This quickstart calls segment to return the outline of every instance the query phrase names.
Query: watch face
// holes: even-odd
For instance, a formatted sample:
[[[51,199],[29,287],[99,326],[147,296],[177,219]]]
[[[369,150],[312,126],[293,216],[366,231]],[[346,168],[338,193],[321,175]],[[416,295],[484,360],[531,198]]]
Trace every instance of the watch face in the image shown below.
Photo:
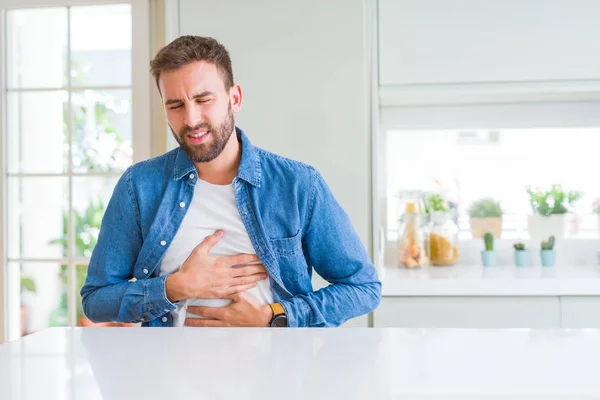
[[[272,322],[271,326],[274,327],[287,327],[287,316],[283,314],[281,315],[279,315],[275,316]]]

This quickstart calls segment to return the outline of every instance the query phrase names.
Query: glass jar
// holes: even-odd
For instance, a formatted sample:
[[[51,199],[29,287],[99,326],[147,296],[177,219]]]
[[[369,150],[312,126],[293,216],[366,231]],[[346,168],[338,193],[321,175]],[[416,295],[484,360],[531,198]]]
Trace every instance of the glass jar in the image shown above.
[[[438,212],[431,212],[431,221],[429,229],[429,252],[431,264],[437,266],[446,266],[455,264],[459,257],[458,249],[459,231],[457,224],[453,220],[451,212]]]
[[[429,233],[427,227],[427,217],[424,213],[423,198],[421,192],[402,192],[400,196],[399,206],[403,205],[404,209],[399,220],[398,233],[399,237],[398,262],[400,267],[413,268],[424,267],[429,266],[429,252],[428,241]]]

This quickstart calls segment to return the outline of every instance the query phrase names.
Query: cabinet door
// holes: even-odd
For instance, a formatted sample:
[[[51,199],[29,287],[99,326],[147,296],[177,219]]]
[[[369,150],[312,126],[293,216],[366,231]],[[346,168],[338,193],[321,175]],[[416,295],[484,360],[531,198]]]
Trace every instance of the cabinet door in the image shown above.
[[[378,0],[380,85],[450,84],[500,82],[508,83],[598,79],[600,75],[600,25],[597,20],[600,13],[600,2],[593,0],[554,0],[549,2],[513,0],[494,1],[457,0]]]
[[[560,298],[561,302],[562,324],[562,328],[600,328],[600,297],[586,296],[564,296]]]
[[[438,328],[539,328],[560,327],[560,305],[558,297],[384,297],[379,307],[374,311],[374,327]]]

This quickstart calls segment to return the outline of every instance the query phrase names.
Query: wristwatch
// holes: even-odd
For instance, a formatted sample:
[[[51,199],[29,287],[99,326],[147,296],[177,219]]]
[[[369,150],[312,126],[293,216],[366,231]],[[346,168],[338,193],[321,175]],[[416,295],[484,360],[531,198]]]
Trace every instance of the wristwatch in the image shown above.
[[[287,327],[288,325],[287,317],[284,310],[283,306],[279,303],[270,304],[271,310],[272,308],[273,315],[269,324],[270,327]]]

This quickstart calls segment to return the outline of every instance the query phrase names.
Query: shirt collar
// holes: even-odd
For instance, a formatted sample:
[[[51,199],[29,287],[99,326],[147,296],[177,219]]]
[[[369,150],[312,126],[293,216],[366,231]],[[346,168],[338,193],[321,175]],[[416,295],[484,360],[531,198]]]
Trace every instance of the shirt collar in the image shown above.
[[[237,137],[242,146],[242,154],[240,164],[238,170],[237,177],[257,187],[260,187],[261,173],[261,167],[260,158],[257,149],[253,146],[248,138],[242,130],[236,126],[235,128]],[[189,174],[196,171],[193,163],[189,159],[183,150],[179,146],[177,152],[173,176],[175,180],[179,180]]]

